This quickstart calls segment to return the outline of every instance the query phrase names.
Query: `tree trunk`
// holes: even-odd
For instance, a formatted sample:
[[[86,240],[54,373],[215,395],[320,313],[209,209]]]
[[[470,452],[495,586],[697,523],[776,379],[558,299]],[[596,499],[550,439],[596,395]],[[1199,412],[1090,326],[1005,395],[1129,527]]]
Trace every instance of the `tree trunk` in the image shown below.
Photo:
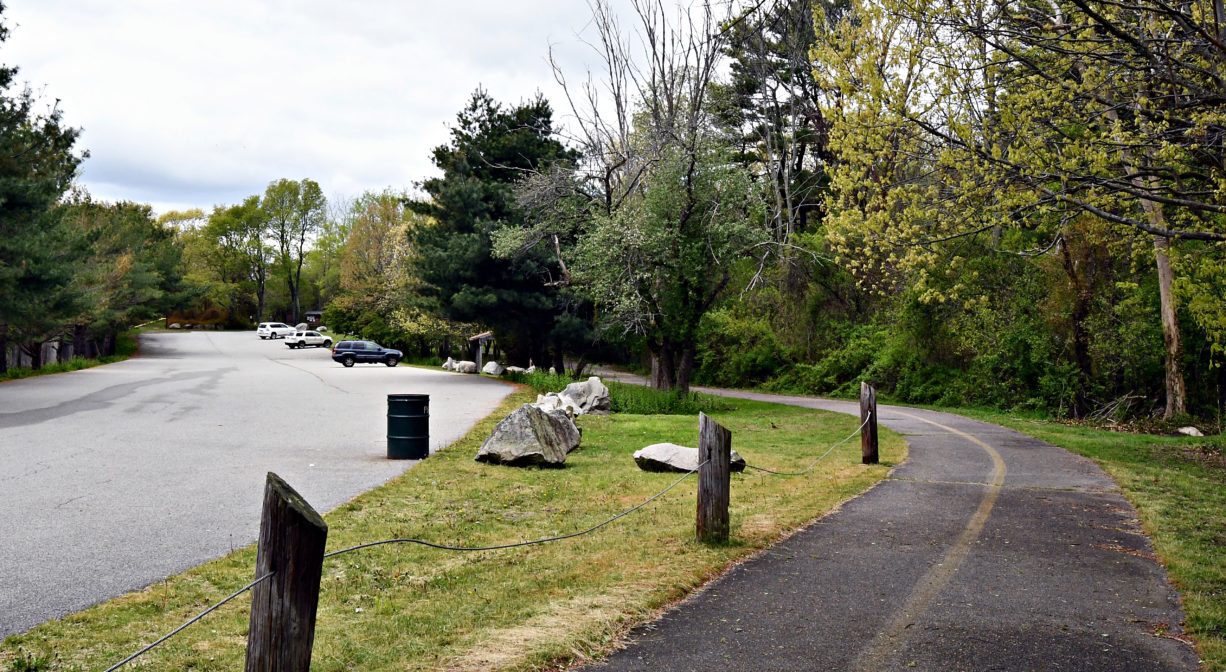
[[[108,331],[104,336],[100,351],[100,355],[105,356],[111,356],[115,354],[116,340],[116,334],[112,331]]]
[[[652,353],[652,387],[659,390],[673,390],[676,383],[674,353],[671,343],[665,341]]]
[[[31,362],[30,367],[33,370],[38,370],[42,368],[42,342],[28,343],[23,349],[29,357]]]
[[[0,374],[8,372],[8,325],[4,324],[0,326]]]
[[[83,324],[76,324],[73,328],[73,357],[88,358],[88,350],[87,327]]]
[[[674,389],[679,392],[685,394],[689,393],[695,357],[696,347],[693,343],[686,343],[680,348],[679,359],[677,366],[677,370]]]
[[[1165,379],[1166,401],[1164,419],[1170,419],[1186,413],[1186,388],[1181,368],[1182,349],[1173,288],[1173,273],[1169,257],[1170,239],[1155,235],[1154,240],[1155,257],[1157,265],[1161,307],[1161,318],[1165,348]]]
[[[1089,340],[1085,322],[1090,312],[1091,292],[1077,271],[1077,266],[1073,259],[1069,243],[1066,238],[1060,245],[1064,269],[1072,289],[1073,302],[1071,320],[1073,335],[1073,354],[1078,373],[1071,416],[1077,419],[1083,418],[1088,409],[1088,384],[1092,374],[1092,364],[1089,352]]]
[[[566,371],[563,348],[559,347],[553,348],[551,353],[552,357],[552,367],[556,370],[559,375],[564,375]]]

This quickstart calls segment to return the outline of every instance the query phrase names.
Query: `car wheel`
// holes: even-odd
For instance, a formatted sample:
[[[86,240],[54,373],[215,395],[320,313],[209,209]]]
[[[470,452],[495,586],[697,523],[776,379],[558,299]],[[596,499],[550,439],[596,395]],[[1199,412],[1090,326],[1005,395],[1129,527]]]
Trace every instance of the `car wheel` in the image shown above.
[[[385,361],[386,366],[390,367],[394,367],[398,364],[399,360],[396,356],[388,356]]]
[[[267,336],[260,336],[258,337],[262,340],[266,340],[267,338]]]
[[[332,340],[326,340],[322,343],[318,347],[330,348],[332,344]]]
[[[354,358],[351,356],[346,356],[342,358],[341,362],[344,366],[348,368],[353,366],[355,362]]]
[[[306,345],[305,341],[300,341],[297,345],[298,348],[302,348]]]

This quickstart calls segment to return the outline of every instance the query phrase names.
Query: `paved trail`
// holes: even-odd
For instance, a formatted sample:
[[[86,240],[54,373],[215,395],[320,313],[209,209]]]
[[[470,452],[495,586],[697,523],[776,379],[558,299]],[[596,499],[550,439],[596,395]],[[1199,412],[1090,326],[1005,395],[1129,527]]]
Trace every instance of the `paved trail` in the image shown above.
[[[809,528],[735,569],[654,623],[631,632],[631,644],[591,671],[787,670],[1055,670],[1112,672],[1197,669],[1198,660],[1190,646],[1156,633],[1182,631],[1178,599],[1139,528],[1134,511],[1107,476],[1092,462],[1011,430],[949,414],[882,405],[879,422],[907,436],[911,456],[886,481]],[[721,394],[859,414],[855,403],[704,389]]]
[[[432,449],[452,442],[494,409],[512,388],[496,381],[400,366],[360,365],[348,370],[331,361],[327,349],[289,350],[282,341],[261,341],[252,333],[187,332],[145,335],[140,358],[92,369],[0,384],[0,547],[0,638],[143,586],[256,540],[265,472],[276,471],[323,512],[399,474],[416,462],[386,460],[386,393],[430,393]]]

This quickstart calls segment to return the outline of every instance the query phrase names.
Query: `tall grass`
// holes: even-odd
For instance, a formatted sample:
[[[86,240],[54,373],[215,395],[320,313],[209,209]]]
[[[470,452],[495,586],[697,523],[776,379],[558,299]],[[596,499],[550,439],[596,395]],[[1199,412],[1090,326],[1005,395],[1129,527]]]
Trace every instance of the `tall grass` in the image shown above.
[[[641,386],[611,381],[606,381],[610,394],[612,412],[640,415],[695,415],[701,412],[709,414],[729,410],[733,406],[718,397],[693,393],[683,393],[657,390]],[[539,394],[559,392],[575,381],[566,375],[538,371],[531,373],[506,373],[503,378],[531,387]]]

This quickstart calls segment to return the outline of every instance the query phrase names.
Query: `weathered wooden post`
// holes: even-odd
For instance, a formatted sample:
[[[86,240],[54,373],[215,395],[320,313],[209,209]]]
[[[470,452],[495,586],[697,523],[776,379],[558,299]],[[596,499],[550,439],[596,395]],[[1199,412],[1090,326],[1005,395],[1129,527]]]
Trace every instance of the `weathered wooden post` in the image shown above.
[[[273,571],[273,576],[253,588],[246,663],[246,672],[309,672],[327,529],[327,525],[315,510],[291,487],[274,473],[269,472],[267,477],[256,564],[256,578]]]
[[[706,543],[726,543],[729,537],[730,470],[731,432],[700,412],[699,423],[699,478],[696,527],[698,541]]]
[[[879,455],[877,421],[877,408],[875,390],[869,383],[862,381],[861,388],[860,405],[862,460],[862,464],[879,464]]]

